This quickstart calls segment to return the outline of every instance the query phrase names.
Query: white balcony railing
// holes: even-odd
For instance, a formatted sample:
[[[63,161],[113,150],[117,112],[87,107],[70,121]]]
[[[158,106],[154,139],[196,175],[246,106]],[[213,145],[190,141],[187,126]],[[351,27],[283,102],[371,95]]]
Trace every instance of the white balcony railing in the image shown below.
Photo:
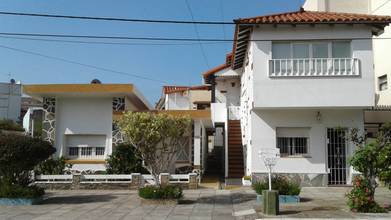
[[[70,159],[87,159],[85,160],[104,159],[105,157],[105,147],[84,147],[71,146],[67,147],[67,158]]]
[[[322,77],[345,76],[360,76],[359,65],[359,60],[356,58],[314,58],[312,59],[274,59],[269,61],[269,76],[272,77]]]

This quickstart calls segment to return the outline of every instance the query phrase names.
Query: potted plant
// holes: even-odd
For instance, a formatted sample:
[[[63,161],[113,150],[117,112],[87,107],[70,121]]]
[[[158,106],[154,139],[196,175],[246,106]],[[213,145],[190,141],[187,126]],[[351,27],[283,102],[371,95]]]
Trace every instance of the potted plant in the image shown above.
[[[252,185],[251,182],[251,176],[243,176],[242,181],[242,185],[245,186],[251,186]]]
[[[280,203],[296,203],[300,202],[300,198],[299,196],[301,189],[301,187],[297,183],[290,181],[285,177],[279,176],[274,176],[272,179],[272,189],[278,191],[279,193],[279,199]],[[267,179],[266,179],[253,183],[253,189],[256,191],[257,195],[257,202],[261,204],[263,200],[262,191],[270,189],[268,184],[269,184]]]

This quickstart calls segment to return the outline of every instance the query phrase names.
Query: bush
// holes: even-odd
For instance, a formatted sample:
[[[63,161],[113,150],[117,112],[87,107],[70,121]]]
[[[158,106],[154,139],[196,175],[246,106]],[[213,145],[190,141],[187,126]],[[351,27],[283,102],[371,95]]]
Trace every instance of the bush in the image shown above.
[[[121,174],[142,173],[148,173],[148,172],[142,165],[142,160],[139,159],[136,155],[135,151],[136,149],[132,146],[128,144],[120,144],[116,146],[115,145],[114,152],[109,157],[106,161],[107,163],[107,173],[110,174]]]
[[[0,186],[0,198],[35,198],[40,197],[44,195],[44,189],[40,188],[36,186],[29,186],[11,185],[5,184]]]
[[[42,141],[41,139],[34,138],[12,134],[5,135],[0,133],[0,183],[1,195],[8,197],[8,196],[21,198],[24,197],[34,197],[43,194],[43,190],[36,187],[29,186],[31,179],[31,171],[42,161],[46,159],[55,152],[55,148],[53,148],[49,142]]]
[[[38,164],[38,165],[34,170],[36,174],[51,175],[60,175],[65,173],[66,169],[69,170],[72,168],[72,164],[66,164],[66,161],[64,157],[59,157],[61,158],[50,158],[45,160]]]
[[[183,194],[182,189],[178,186],[146,186],[146,187],[139,189],[139,195],[141,198],[148,199],[178,199],[182,198]]]
[[[361,176],[356,176],[353,181],[353,188],[350,192],[350,193],[345,194],[348,199],[347,203],[351,210],[355,212],[376,213],[382,213],[386,212],[386,210],[378,205],[375,201],[373,195],[374,194],[373,190],[374,190],[371,186],[370,180]]]
[[[279,191],[280,196],[281,195],[299,195],[301,190],[301,187],[296,183],[290,181],[285,177],[279,176],[275,176],[273,177],[272,178],[272,189],[275,190]],[[267,178],[266,178],[261,181],[256,182],[253,184],[253,188],[256,192],[258,194],[262,195],[262,191],[264,190],[268,190],[269,188],[269,183]]]
[[[25,131],[23,127],[20,125],[16,123],[11,120],[8,120],[0,119],[0,130],[18,131],[23,131],[21,132]]]

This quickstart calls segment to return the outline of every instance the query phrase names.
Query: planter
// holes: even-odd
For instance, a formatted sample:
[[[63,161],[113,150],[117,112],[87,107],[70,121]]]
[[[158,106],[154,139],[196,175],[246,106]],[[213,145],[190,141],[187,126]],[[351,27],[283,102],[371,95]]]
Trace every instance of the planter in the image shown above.
[[[251,186],[252,185],[251,180],[245,180],[243,177],[242,179],[242,185],[245,186]]]
[[[177,199],[148,199],[140,198],[142,206],[143,205],[177,205],[179,200]]]
[[[283,195],[279,195],[279,201],[281,204],[290,203],[298,203],[300,202],[300,198],[299,196]],[[263,203],[263,196],[261,195],[257,195],[257,197],[256,202],[259,203]]]
[[[25,198],[0,198],[0,205],[10,206],[27,205],[33,205],[41,203],[43,201],[43,197],[40,197],[38,198],[29,199]]]

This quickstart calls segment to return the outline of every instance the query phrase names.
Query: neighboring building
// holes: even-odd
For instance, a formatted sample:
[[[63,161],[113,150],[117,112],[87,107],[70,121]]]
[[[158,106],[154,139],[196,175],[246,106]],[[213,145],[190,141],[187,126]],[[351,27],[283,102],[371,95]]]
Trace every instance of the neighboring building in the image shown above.
[[[389,86],[391,79],[391,62],[389,62],[388,54],[391,49],[391,27],[384,27],[384,33],[379,37],[374,36],[373,44],[374,58],[375,89],[376,93],[376,107],[365,112],[366,129],[369,135],[370,136],[375,135],[378,128],[385,122],[391,122],[391,86]],[[391,1],[387,0],[307,0],[303,6],[306,10],[317,11],[335,12],[356,13],[375,15],[391,15]]]
[[[191,86],[193,87],[185,86],[164,86],[162,96],[156,106],[156,109],[163,110],[163,109],[168,110],[194,110],[209,109],[211,101],[211,95],[209,86],[205,85],[200,86]]]
[[[11,120],[17,122],[21,121],[20,120],[21,106],[21,84],[19,83],[15,83],[13,79],[12,82],[8,83],[0,83],[0,119],[4,119]]]
[[[42,138],[52,143],[56,149],[56,156],[63,156],[68,159],[68,162],[74,164],[73,169],[80,170],[105,170],[105,160],[112,152],[114,146],[124,141],[122,136],[117,127],[114,120],[121,115],[123,111],[142,111],[151,109],[149,104],[132,84],[47,84],[45,85],[24,85],[23,88],[24,93],[43,103],[43,111]]]
[[[266,175],[267,170],[258,154],[268,149],[279,149],[281,157],[273,171],[301,182],[302,185],[311,186],[344,185],[350,183],[355,170],[347,165],[347,158],[353,153],[355,146],[344,137],[350,129],[356,128],[363,132],[364,128],[363,110],[375,107],[375,76],[373,68],[373,55],[372,36],[382,34],[383,30],[391,21],[391,17],[341,13],[312,12],[301,9],[301,11],[234,20],[236,24],[232,57],[227,58],[225,64],[211,70],[204,74],[205,82],[212,86],[211,118],[214,126],[224,128],[225,168],[225,176],[228,183],[246,175],[251,175],[255,178]],[[240,86],[240,92],[236,88],[237,82]]]

